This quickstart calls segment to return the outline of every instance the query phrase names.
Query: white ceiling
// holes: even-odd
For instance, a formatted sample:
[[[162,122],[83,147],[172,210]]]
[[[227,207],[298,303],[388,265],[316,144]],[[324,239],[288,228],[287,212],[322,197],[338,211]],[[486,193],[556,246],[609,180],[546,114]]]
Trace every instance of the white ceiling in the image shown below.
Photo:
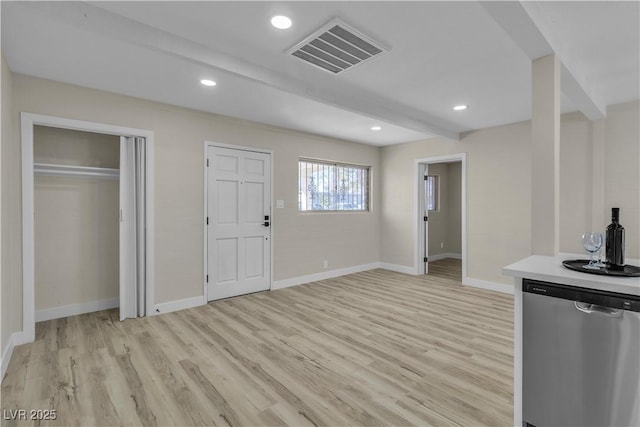
[[[21,73],[313,133],[373,145],[388,145],[440,135],[455,139],[462,132],[531,118],[531,59],[556,51],[563,62],[563,111],[581,110],[593,118],[605,111],[608,105],[640,98],[640,10],[638,2],[294,2],[59,2],[2,2],[2,49],[12,71]],[[337,76],[283,53],[336,16],[391,49],[386,53]],[[275,30],[268,22],[273,14],[286,14],[294,20],[292,29]],[[205,89],[198,80],[212,77],[219,85]],[[469,104],[469,109],[460,113],[452,110],[455,104]],[[378,123],[383,131],[369,130]]]

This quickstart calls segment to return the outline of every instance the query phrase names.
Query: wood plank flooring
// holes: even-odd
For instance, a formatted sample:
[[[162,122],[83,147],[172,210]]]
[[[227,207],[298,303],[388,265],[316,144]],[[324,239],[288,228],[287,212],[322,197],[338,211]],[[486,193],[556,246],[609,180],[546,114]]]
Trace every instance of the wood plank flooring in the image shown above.
[[[429,277],[434,278],[451,279],[460,282],[462,279],[462,262],[460,259],[449,258],[428,262],[428,273]]]
[[[16,347],[2,386],[3,426],[28,425],[100,426],[113,425],[321,426],[452,425],[475,426],[513,426],[512,361],[513,308],[511,296],[461,286],[459,280],[433,276],[410,276],[383,270],[374,270],[305,285],[214,302],[200,307],[153,317],[118,322],[117,309],[38,323],[35,343]],[[12,409],[56,409],[56,421],[22,422],[7,420]]]

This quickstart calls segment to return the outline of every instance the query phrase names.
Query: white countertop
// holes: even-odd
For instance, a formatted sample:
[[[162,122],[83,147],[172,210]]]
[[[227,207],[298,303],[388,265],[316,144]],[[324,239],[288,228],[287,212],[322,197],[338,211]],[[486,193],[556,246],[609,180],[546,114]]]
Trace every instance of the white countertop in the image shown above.
[[[640,277],[616,277],[583,273],[568,269],[562,266],[562,261],[574,259],[586,259],[586,255],[579,255],[562,253],[554,256],[533,255],[503,268],[503,272],[505,275],[563,284],[574,286],[620,293],[640,296]],[[638,260],[626,260],[626,264],[639,265]]]

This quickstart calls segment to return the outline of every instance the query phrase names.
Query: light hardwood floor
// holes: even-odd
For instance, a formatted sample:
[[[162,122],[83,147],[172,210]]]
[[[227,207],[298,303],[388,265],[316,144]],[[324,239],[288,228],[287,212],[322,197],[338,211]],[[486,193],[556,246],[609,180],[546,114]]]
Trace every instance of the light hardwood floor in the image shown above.
[[[462,279],[462,262],[460,259],[446,258],[441,260],[429,262],[428,269],[429,278],[448,279],[460,282]]]
[[[57,419],[40,425],[229,425],[233,426],[328,425],[415,425],[512,426],[512,321],[512,296],[461,286],[460,281],[436,276],[412,276],[381,270],[373,270],[321,282],[215,302],[205,306],[158,316],[118,322],[117,309],[38,323],[36,342],[16,348],[2,386],[3,415],[14,409],[57,409]],[[2,425],[21,424],[3,419]]]

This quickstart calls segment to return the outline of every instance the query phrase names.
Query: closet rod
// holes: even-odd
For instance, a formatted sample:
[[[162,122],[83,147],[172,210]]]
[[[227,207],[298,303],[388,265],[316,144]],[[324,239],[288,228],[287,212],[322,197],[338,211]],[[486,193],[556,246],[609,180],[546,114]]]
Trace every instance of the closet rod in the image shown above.
[[[92,167],[83,166],[63,165],[39,163],[33,163],[34,173],[40,175],[71,177],[85,177],[111,179],[119,179],[119,169]]]

